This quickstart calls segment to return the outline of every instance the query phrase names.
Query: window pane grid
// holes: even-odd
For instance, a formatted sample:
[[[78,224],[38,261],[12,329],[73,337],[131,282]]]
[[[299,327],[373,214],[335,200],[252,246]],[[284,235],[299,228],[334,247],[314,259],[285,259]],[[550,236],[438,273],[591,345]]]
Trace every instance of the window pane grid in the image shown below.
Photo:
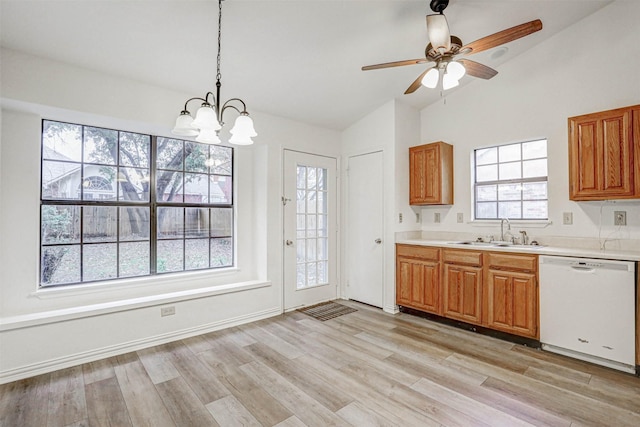
[[[233,266],[233,231],[232,178],[233,150],[229,148],[114,130],[43,120],[41,206],[41,286],[62,285],[181,271]],[[167,211],[178,216],[165,223],[163,218]],[[168,178],[159,191],[156,177],[161,178]]]
[[[512,219],[547,219],[547,175],[546,140],[532,141],[493,147],[475,150],[474,155],[475,162],[474,205],[476,219],[497,219],[506,217]]]
[[[297,238],[296,243],[297,274],[296,284],[298,289],[327,283],[328,272],[327,213],[327,200],[326,169],[301,165],[297,165],[296,190]]]

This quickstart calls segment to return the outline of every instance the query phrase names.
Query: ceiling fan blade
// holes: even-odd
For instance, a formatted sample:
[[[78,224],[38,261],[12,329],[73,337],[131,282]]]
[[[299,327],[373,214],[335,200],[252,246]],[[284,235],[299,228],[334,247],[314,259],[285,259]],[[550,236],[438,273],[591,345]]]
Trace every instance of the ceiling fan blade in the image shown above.
[[[461,53],[473,54],[519,39],[542,29],[542,24],[541,20],[537,19],[493,34],[482,38],[466,45],[460,49]]]
[[[499,73],[494,69],[480,63],[471,60],[465,59],[456,60],[459,62],[465,67],[467,74],[476,77],[484,79],[490,79]]]
[[[418,58],[420,59],[415,59],[399,61],[385,63],[365,66],[361,67],[363,71],[401,66],[412,65],[424,63],[429,62],[429,60],[425,58]]]
[[[416,80],[408,87],[404,93],[405,94],[410,94],[416,91],[421,85],[422,80],[428,71],[434,67],[428,67],[424,72],[420,74]]]

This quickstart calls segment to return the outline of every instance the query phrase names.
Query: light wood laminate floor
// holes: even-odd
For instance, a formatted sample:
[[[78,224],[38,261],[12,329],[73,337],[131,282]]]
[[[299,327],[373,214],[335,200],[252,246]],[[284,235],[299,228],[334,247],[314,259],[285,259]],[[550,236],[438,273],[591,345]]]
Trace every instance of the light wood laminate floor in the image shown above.
[[[366,426],[515,426],[527,425],[578,426],[640,426],[640,378],[424,320],[407,314],[390,315],[362,304],[343,302],[359,310],[323,323],[297,312],[34,377],[0,386],[0,425],[4,427],[73,426],[318,426],[341,425]]]

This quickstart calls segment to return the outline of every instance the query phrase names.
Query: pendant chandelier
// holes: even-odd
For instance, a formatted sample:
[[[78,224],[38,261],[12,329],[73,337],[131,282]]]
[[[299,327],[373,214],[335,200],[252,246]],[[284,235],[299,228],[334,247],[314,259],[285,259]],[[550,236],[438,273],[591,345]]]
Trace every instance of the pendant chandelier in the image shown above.
[[[221,143],[219,136],[220,129],[224,126],[223,117],[225,111],[230,108],[237,111],[239,115],[230,131],[231,137],[228,143],[239,145],[253,145],[252,137],[257,136],[252,121],[246,109],[246,104],[239,98],[228,99],[221,107],[220,95],[221,85],[221,38],[222,0],[218,0],[219,5],[218,12],[218,41],[216,87],[216,93],[207,92],[203,98],[199,97],[190,98],[185,103],[184,108],[176,120],[172,133],[176,135],[190,137],[196,136],[195,140],[202,143],[217,144]],[[202,102],[197,111],[194,119],[188,109],[189,102],[198,100]]]

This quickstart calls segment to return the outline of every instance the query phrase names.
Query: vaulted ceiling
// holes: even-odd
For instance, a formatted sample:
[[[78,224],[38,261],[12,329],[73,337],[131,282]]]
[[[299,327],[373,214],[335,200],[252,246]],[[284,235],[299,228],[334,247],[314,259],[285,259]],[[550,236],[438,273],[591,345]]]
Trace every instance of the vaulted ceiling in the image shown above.
[[[422,88],[412,95],[403,95],[404,90],[426,67],[422,65],[362,72],[363,65],[422,57],[427,40],[425,15],[431,13],[428,0],[411,1],[397,0],[366,1],[360,0],[224,0],[223,5],[222,40],[222,98],[241,97],[247,102],[250,111],[255,110],[339,130],[344,128],[385,102],[397,98],[419,109],[441,99],[441,91]],[[217,0],[141,0],[137,1],[99,0],[70,1],[62,0],[1,0],[1,46],[8,48],[199,96],[214,88],[216,70]],[[501,65],[608,4],[611,0],[452,0],[445,11],[452,33],[466,43],[501,30],[538,18],[543,22],[544,30],[508,44],[500,57],[494,49],[476,55],[472,58],[500,71]],[[466,84],[499,84],[499,73],[493,80],[485,81],[466,76],[456,90],[463,90]]]

